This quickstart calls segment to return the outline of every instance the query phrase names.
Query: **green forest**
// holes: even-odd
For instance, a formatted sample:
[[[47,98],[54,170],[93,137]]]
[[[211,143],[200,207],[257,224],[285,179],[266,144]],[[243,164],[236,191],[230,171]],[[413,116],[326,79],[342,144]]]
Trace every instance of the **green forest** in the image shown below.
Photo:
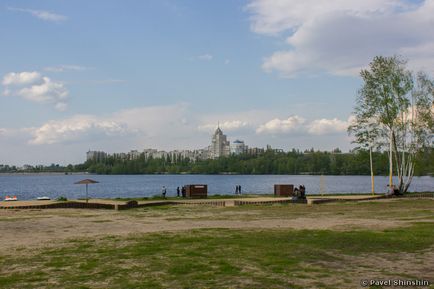
[[[125,160],[109,157],[105,160],[100,162],[89,161],[74,168],[78,170],[84,170],[92,173],[103,174],[150,174],[161,173],[178,174],[182,173],[199,174],[220,174],[224,173],[241,174],[314,174],[337,175],[370,175],[369,160],[369,151],[363,150],[358,150],[352,153],[328,152],[314,151],[302,152],[295,150],[288,152],[276,152],[271,150],[255,156],[249,155],[243,155],[224,157],[193,162],[189,159],[151,158],[146,159],[142,157],[132,160]],[[415,171],[415,175],[425,175],[434,173],[434,149],[430,148],[418,153]],[[374,152],[373,157],[374,171],[376,175],[388,175],[388,153]]]
[[[235,155],[213,159],[193,161],[189,159],[151,158],[140,157],[132,160],[121,159],[111,156],[101,161],[87,161],[83,164],[63,166],[56,165],[35,167],[26,168],[26,172],[86,172],[100,174],[217,174],[289,174],[293,175],[304,174],[347,175],[370,175],[369,160],[369,150],[359,150],[349,153],[342,153],[338,150],[331,152],[316,151],[312,150],[303,152],[296,150],[286,152],[278,152],[270,150],[258,155]],[[415,175],[432,175],[434,171],[434,148],[426,148],[417,155]],[[374,174],[379,175],[388,175],[388,152],[373,152]],[[17,171],[17,167],[0,166],[0,172],[12,172]]]

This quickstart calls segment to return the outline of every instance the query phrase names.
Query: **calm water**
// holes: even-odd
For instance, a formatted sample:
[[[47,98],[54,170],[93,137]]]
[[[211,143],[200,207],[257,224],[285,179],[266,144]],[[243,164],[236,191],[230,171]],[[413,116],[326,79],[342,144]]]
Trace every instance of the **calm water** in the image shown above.
[[[259,194],[272,193],[274,184],[304,184],[308,194],[318,194],[320,190],[320,176],[262,175],[115,175],[0,175],[0,198],[3,199],[5,195],[15,195],[21,200],[33,199],[39,196],[48,196],[52,198],[64,196],[70,199],[81,198],[85,196],[85,185],[74,185],[74,182],[87,178],[93,178],[101,183],[89,185],[89,196],[96,198],[137,197],[147,197],[160,194],[162,185],[166,186],[169,196],[176,195],[176,187],[188,184],[208,184],[209,194],[233,194],[235,185],[241,185],[243,193]],[[370,176],[323,176],[323,183],[324,193],[363,193],[370,192]],[[434,177],[415,177],[409,191],[434,191]],[[385,192],[388,181],[388,177],[375,177],[376,192]]]

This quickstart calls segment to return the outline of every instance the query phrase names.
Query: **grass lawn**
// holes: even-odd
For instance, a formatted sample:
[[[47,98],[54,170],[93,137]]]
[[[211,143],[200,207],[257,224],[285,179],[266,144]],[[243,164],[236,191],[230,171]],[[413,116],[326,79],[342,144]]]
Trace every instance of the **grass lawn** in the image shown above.
[[[308,230],[304,229],[196,229],[172,232],[120,235],[108,235],[91,238],[79,235],[75,238],[57,242],[44,248],[17,248],[8,253],[4,251],[0,255],[0,288],[358,288],[360,279],[392,279],[399,278],[410,279],[433,278],[434,258],[434,224],[433,220],[434,200],[406,200],[404,201],[347,203],[313,206],[296,205],[250,206],[227,208],[168,206],[137,209],[118,213],[129,217],[148,218],[155,216],[188,216],[196,211],[198,219],[217,217],[231,219],[238,216],[242,219],[279,218],[283,221],[300,216],[318,218],[338,217],[348,218],[401,220],[405,225],[387,229]]]

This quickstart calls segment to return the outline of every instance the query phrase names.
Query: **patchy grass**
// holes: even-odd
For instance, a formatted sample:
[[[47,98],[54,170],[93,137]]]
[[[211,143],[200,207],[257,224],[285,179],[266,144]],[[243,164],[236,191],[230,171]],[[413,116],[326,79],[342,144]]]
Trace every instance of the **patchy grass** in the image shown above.
[[[105,235],[85,239],[86,233],[74,235],[74,239],[56,240],[46,248],[17,248],[0,254],[0,288],[358,288],[360,280],[374,278],[378,279],[397,278],[416,279],[427,278],[434,281],[434,199],[395,199],[353,203],[333,203],[311,206],[296,204],[284,204],[261,206],[224,207],[171,205],[140,208],[124,211],[61,210],[23,211],[4,215],[16,222],[26,222],[30,218],[60,216],[65,219],[79,218],[96,226],[119,219],[125,220],[144,219],[133,226],[146,226],[146,222],[155,217],[158,221],[225,220],[295,219],[301,217],[312,219],[335,218],[366,220],[395,220],[403,226],[385,230],[372,228],[366,229],[349,228],[345,230],[241,229],[205,229],[130,235]],[[6,227],[13,225],[7,221],[2,224]],[[61,228],[74,229],[69,225]],[[110,230],[111,223],[104,227]],[[62,232],[49,230],[57,234]]]
[[[388,256],[392,260],[402,254],[421,254],[434,246],[434,223],[418,223],[406,228],[401,228],[383,231],[352,231],[340,232],[325,230],[250,230],[208,229],[171,233],[158,233],[125,237],[111,236],[95,239],[73,239],[66,245],[37,252],[30,251],[24,257],[4,256],[0,257],[0,287],[5,288],[200,288],[303,288],[309,286],[324,288],[342,288],[347,280],[362,279],[368,276],[353,276],[354,273],[345,275],[342,270],[351,265],[351,257],[381,254]],[[400,276],[408,278],[418,278],[403,271],[385,271],[383,276]],[[326,264],[339,263],[338,267]],[[373,267],[374,272],[380,268]]]
[[[134,209],[122,212],[123,214],[139,218],[150,217],[161,217],[170,220],[227,220],[252,220],[275,219],[292,219],[302,217],[316,218],[335,217],[340,217],[362,219],[403,220],[415,220],[432,219],[434,215],[434,199],[394,199],[392,200],[384,200],[353,202],[340,202],[309,206],[301,204],[248,205],[222,208],[222,207],[186,205],[170,205],[146,207]]]

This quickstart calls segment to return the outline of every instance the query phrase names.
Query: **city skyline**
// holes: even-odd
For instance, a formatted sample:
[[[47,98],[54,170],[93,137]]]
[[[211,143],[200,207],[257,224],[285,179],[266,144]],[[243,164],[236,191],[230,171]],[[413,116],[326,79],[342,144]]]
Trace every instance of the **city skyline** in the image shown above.
[[[252,148],[251,150],[242,140],[236,139],[231,143],[218,125],[213,135],[212,136],[210,145],[204,148],[196,148],[191,150],[179,148],[174,150],[168,151],[151,148],[146,148],[141,151],[135,149],[131,150],[127,153],[123,152],[116,152],[108,153],[105,151],[100,151],[90,150],[86,152],[86,160],[93,160],[100,161],[110,156],[121,159],[130,159],[128,160],[136,159],[143,155],[146,158],[152,157],[153,158],[165,158],[169,156],[172,159],[187,158],[193,161],[209,159],[216,159],[220,157],[226,157],[230,155],[237,155],[247,153],[256,155],[258,151],[264,152],[264,149]],[[268,144],[266,148],[270,148]]]
[[[324,5],[316,1],[300,1],[243,0],[206,2],[194,0],[170,1],[79,1],[67,2],[50,0],[17,2],[5,0],[0,8],[0,25],[5,44],[1,46],[0,75],[0,164],[22,165],[26,164],[79,163],[83,161],[83,152],[89,149],[108,151],[128,151],[132,148],[155,147],[164,150],[201,148],[207,146],[218,121],[229,138],[238,138],[256,147],[274,146],[284,149],[310,149],[331,150],[338,147],[345,151],[353,147],[346,131],[350,121],[356,95],[362,83],[357,73],[377,55],[401,55],[408,59],[409,68],[434,73],[434,32],[420,27],[430,27],[434,13],[434,1],[375,0],[362,2],[333,0]]]

